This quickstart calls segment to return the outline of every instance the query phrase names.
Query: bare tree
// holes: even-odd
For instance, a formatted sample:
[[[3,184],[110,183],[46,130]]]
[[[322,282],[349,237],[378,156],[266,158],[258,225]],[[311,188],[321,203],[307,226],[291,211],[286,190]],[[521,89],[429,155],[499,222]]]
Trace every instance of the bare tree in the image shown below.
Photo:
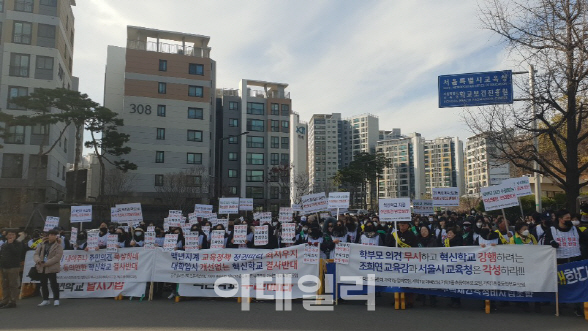
[[[211,181],[206,167],[202,166],[196,166],[173,173],[164,174],[163,185],[155,187],[158,197],[168,209],[176,209],[188,212],[193,210],[194,204],[204,202],[211,191]]]
[[[123,171],[114,167],[113,169],[107,170],[104,177],[103,200],[108,206],[112,207],[119,203],[132,192],[134,183],[136,178],[136,175],[132,173]]]
[[[295,172],[293,176],[292,184],[292,188],[294,195],[294,203],[300,203],[302,196],[309,194],[310,179],[307,172]]]
[[[580,188],[588,184],[579,180],[588,167],[587,151],[580,148],[588,138],[588,131],[582,124],[588,116],[587,106],[588,94],[588,0],[539,0],[535,1],[487,0],[480,8],[481,21],[484,27],[498,34],[506,43],[511,53],[521,58],[521,68],[527,63],[533,64],[537,70],[534,95],[524,81],[518,81],[519,86],[528,96],[522,109],[506,106],[483,107],[477,111],[467,110],[463,117],[476,134],[484,134],[496,145],[492,157],[506,161],[529,172],[533,172],[533,161],[540,165],[539,173],[551,177],[567,192],[567,208],[575,211]],[[538,149],[531,143],[536,136],[542,143]],[[533,124],[536,119],[539,124],[535,128]],[[537,107],[534,111],[532,100]]]

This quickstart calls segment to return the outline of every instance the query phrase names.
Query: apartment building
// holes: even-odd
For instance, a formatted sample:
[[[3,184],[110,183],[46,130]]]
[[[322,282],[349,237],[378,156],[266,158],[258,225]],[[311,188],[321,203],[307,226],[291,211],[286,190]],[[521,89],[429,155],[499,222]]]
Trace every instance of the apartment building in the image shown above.
[[[376,146],[380,136],[379,123],[378,117],[370,114],[363,114],[348,118],[343,121],[341,129],[342,137],[342,147],[341,151],[342,155],[342,166],[345,167],[352,161],[355,154],[363,152],[370,153],[376,153]]]
[[[309,160],[308,164],[309,174],[309,185],[310,191],[315,193],[337,191],[333,179],[342,164],[342,126],[343,124],[340,113],[334,113],[332,114],[317,114],[313,115],[308,125],[309,129],[308,136],[308,146]]]
[[[138,170],[132,172],[134,176],[133,192],[143,202],[158,201],[158,190],[164,189],[169,175],[181,172],[189,172],[186,182],[188,186],[195,187],[199,201],[209,202],[214,185],[214,152],[216,148],[216,130],[215,126],[216,108],[215,92],[216,86],[216,62],[211,58],[210,37],[196,34],[158,30],[144,27],[127,26],[127,47],[108,46],[104,105],[119,114],[126,124],[118,130],[131,136],[128,145],[133,151],[123,157],[138,165]]]
[[[475,136],[468,138],[466,144],[466,162],[467,172],[466,176],[467,188],[467,193],[477,195],[480,193],[480,188],[495,185],[501,184],[503,180],[509,179],[511,170],[509,164],[491,157],[496,151],[496,145],[484,134],[480,134]]]
[[[424,155],[425,177],[426,194],[432,195],[432,188],[451,187],[458,187],[460,195],[465,194],[465,180],[464,165],[463,142],[456,137],[442,137],[431,140],[424,141]]]

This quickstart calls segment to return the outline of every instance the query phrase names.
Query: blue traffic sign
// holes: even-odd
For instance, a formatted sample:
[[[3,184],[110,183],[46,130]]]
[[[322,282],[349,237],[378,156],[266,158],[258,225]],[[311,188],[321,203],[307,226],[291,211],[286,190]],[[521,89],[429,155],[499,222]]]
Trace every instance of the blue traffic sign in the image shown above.
[[[453,75],[444,75],[438,77],[439,108],[476,106],[500,104],[513,104],[512,70],[501,71],[459,74]]]

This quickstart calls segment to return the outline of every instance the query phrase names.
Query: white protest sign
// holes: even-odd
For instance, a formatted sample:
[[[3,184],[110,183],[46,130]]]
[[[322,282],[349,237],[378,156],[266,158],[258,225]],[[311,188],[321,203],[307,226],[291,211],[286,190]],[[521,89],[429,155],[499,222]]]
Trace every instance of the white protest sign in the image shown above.
[[[181,218],[182,214],[182,210],[169,210],[168,215],[168,217],[171,217],[176,216],[180,218]]]
[[[107,252],[117,252],[118,248],[118,235],[116,234],[108,234],[107,241]]]
[[[320,217],[321,219],[325,219],[332,216],[331,215],[328,211],[327,213],[320,213]]]
[[[140,203],[132,203],[128,204],[122,204],[116,205],[118,212],[119,221],[129,223],[138,223],[143,221],[142,211]]]
[[[271,217],[271,212],[257,212],[259,213],[254,213],[254,220],[258,220],[260,221],[260,225],[267,224],[271,224],[272,216]]]
[[[532,192],[529,180],[529,177],[520,177],[518,178],[513,178],[503,181],[502,184],[505,185],[513,187],[518,198],[519,197],[533,195],[534,193]]]
[[[304,252],[303,263],[308,264],[317,264],[319,263],[320,255],[320,248],[321,247],[306,243],[304,248]]]
[[[218,214],[238,214],[239,212],[239,198],[220,198],[219,201]]]
[[[216,219],[212,221],[211,222],[212,226],[213,224],[213,228],[220,224],[221,225],[223,226],[225,230],[229,230],[228,229],[229,220],[227,219],[222,218],[220,219]]]
[[[197,217],[203,217],[201,218],[207,217],[208,214],[212,213],[213,207],[212,205],[208,205],[196,204],[195,206],[194,213],[196,216]]]
[[[211,232],[211,242],[210,249],[220,249],[224,248],[225,244],[225,231],[219,230],[214,230],[212,231]]]
[[[189,213],[188,216],[188,222],[191,224],[197,223],[198,221],[198,216],[196,216],[196,213]]]
[[[111,207],[111,222],[116,223],[120,223],[120,221],[118,209],[117,207]]]
[[[184,235],[188,235],[191,234],[191,225],[189,224],[182,224],[182,231]]]
[[[459,189],[456,187],[447,187],[443,188],[432,188],[432,198],[434,207],[444,207],[459,206]]]
[[[389,199],[379,199],[379,216],[381,221],[389,222],[398,221],[411,221],[410,198],[391,198]]]
[[[293,221],[292,216],[293,213],[292,208],[284,207],[280,207],[279,214],[279,222],[282,223],[288,223]]]
[[[144,245],[144,249],[154,249],[156,248],[155,243],[155,239],[156,235],[154,231],[147,231],[146,233],[145,231]]]
[[[59,226],[59,217],[50,216],[46,216],[46,221],[44,225],[44,230],[42,231],[46,232],[55,228]]]
[[[71,206],[70,222],[92,222],[92,207],[93,206],[90,205],[86,206]]]
[[[188,235],[185,235],[185,251],[189,252],[192,251],[198,251],[199,249],[199,235],[197,234],[193,235],[192,234]]]
[[[204,233],[207,238],[211,236],[210,235],[211,227],[209,226],[202,226],[201,229],[203,233]]]
[[[88,232],[88,234],[87,247],[89,251],[93,251],[98,249],[99,247],[99,233],[96,231],[91,231],[93,232]]]
[[[326,197],[324,192],[321,193],[311,194],[303,196],[301,197],[302,202],[302,206],[304,213],[308,214],[323,211],[328,209],[328,201]]]
[[[257,246],[263,246],[268,244],[268,227],[266,226],[255,226],[254,229],[254,245]]]
[[[70,241],[74,244],[76,243],[78,234],[78,231],[77,227],[72,227],[71,230],[70,237]]]
[[[155,226],[151,226],[153,225],[147,227],[147,232],[155,232]]]
[[[181,217],[175,216],[170,216],[172,217],[168,217],[167,220],[168,225],[170,228],[174,228],[181,227],[181,221],[182,221]]]
[[[233,237],[233,244],[237,245],[238,244],[246,244],[247,238],[247,230],[248,226],[246,225],[236,225],[234,226]]]
[[[336,245],[334,253],[334,261],[335,263],[344,264],[349,264],[350,255],[351,249],[350,243],[343,243],[341,242],[337,244]]]
[[[328,209],[347,208],[349,207],[350,193],[351,192],[331,192],[329,193],[328,204]]]
[[[282,237],[282,243],[288,243],[292,244],[295,243],[296,231],[296,224],[294,223],[283,223],[282,226],[281,239]]]
[[[244,211],[253,211],[253,198],[240,198],[239,203],[239,210]]]
[[[293,203],[292,206],[292,211],[302,211],[302,204],[297,203]]]
[[[413,212],[416,214],[425,215],[429,215],[434,214],[433,200],[413,200]]]
[[[217,214],[215,213],[209,213],[206,218],[207,218],[209,222],[213,223],[216,222],[217,218]]]
[[[165,236],[163,248],[164,251],[175,251],[175,250],[177,246],[178,236],[180,235],[176,234],[166,234]]]
[[[485,210],[488,211],[496,210],[520,205],[514,188],[509,185],[502,183],[504,184],[488,187],[480,188],[480,192],[484,205]]]

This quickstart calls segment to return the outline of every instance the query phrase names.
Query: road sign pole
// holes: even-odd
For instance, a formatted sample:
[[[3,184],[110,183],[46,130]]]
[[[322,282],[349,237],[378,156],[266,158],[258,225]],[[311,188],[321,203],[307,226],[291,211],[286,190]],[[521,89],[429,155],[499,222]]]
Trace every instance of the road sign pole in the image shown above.
[[[533,117],[533,127],[534,135],[533,142],[535,151],[538,155],[539,152],[538,147],[537,122],[536,104],[535,97],[535,74],[533,65],[529,64],[530,90],[530,94],[532,107]],[[541,194],[541,180],[539,172],[539,165],[537,161],[534,161],[534,172],[535,184],[534,188],[535,198],[535,203],[536,211],[540,213],[542,211]]]

